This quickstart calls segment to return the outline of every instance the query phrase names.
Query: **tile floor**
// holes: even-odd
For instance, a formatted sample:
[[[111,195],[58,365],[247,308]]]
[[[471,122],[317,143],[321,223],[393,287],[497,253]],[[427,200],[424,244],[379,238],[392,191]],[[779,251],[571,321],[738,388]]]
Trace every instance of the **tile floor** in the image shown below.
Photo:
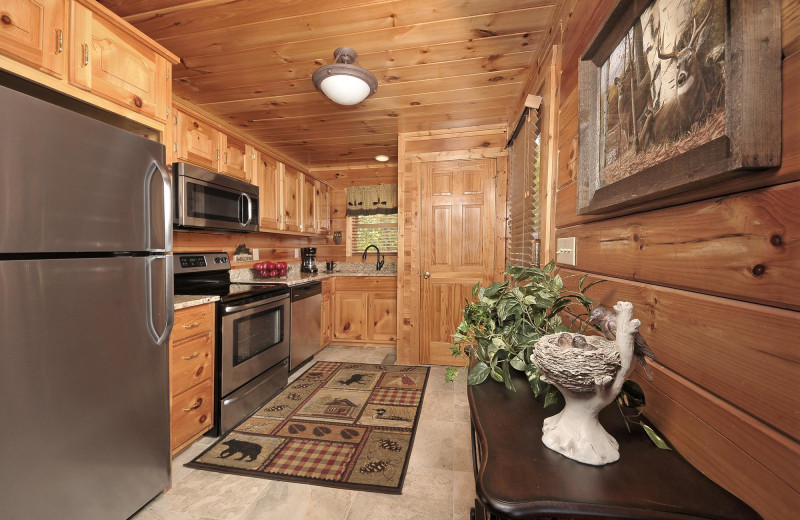
[[[215,440],[205,436],[174,460],[172,488],[152,501],[133,518],[137,520],[313,520],[345,519],[352,520],[420,520],[467,519],[475,498],[475,486],[471,463],[469,413],[464,382],[444,383],[444,367],[431,367],[419,423],[402,494],[394,495],[337,489],[211,472],[183,467]],[[375,363],[388,363],[394,361],[394,348],[385,348],[329,346],[315,356],[315,360]]]

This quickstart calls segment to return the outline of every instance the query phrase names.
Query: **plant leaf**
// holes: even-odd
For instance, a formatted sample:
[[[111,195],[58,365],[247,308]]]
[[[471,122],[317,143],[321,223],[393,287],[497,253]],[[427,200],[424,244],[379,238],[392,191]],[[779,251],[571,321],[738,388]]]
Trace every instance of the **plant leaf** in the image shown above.
[[[488,376],[490,372],[489,366],[485,363],[481,361],[476,364],[472,368],[469,373],[468,380],[468,384],[473,385],[479,384],[484,382]]]
[[[623,399],[626,406],[633,408],[638,408],[646,405],[644,393],[640,386],[635,382],[631,380],[626,380],[623,384],[622,388],[620,392],[620,396],[624,395]]]
[[[638,422],[643,428],[651,440],[658,448],[667,450],[671,450],[664,439],[660,436],[649,426],[643,422]]]
[[[563,397],[555,386],[549,384],[545,397],[544,406],[545,408],[553,404],[556,404],[563,401]]]

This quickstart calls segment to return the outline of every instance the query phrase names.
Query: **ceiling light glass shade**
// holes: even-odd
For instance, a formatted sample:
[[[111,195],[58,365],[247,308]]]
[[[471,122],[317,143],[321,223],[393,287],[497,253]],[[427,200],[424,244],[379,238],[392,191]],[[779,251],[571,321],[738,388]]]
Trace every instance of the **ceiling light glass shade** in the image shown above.
[[[344,105],[353,105],[359,103],[376,92],[378,84],[376,79],[369,71],[354,63],[357,59],[357,52],[345,47],[341,47],[334,51],[335,63],[321,67],[314,72],[312,80],[316,88],[321,91],[329,98],[336,103]]]
[[[375,160],[379,162],[387,162],[389,159],[390,158],[386,155],[380,154],[382,155],[379,155],[375,156]]]

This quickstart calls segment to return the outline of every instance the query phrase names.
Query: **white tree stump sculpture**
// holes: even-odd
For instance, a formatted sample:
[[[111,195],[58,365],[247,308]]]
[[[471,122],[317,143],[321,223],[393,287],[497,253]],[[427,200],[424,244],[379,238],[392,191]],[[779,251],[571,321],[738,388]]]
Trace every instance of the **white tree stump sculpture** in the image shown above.
[[[598,336],[585,337],[568,333],[543,336],[537,343],[531,359],[540,371],[542,381],[555,385],[566,400],[563,411],[544,420],[542,442],[549,448],[579,462],[594,465],[602,465],[619,460],[619,444],[602,426],[598,420],[598,413],[616,398],[633,368],[634,350],[634,338],[641,321],[632,318],[633,306],[628,302],[618,302],[614,307],[617,314],[617,336],[614,342]]]

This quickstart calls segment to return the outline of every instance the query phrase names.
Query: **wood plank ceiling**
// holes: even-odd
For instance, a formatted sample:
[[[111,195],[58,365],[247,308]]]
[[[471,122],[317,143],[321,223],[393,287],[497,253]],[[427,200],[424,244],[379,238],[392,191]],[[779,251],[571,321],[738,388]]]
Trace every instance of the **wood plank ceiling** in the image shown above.
[[[365,164],[377,165],[373,156],[384,153],[397,163],[397,132],[428,130],[505,123],[521,95],[524,82],[563,0],[100,0],[103,4],[182,58],[174,73],[174,94],[241,128],[244,132],[312,168]],[[319,66],[333,62],[332,50],[343,45],[357,50],[360,63],[378,78],[378,93],[358,105],[346,107],[331,102],[314,88],[310,77]]]

